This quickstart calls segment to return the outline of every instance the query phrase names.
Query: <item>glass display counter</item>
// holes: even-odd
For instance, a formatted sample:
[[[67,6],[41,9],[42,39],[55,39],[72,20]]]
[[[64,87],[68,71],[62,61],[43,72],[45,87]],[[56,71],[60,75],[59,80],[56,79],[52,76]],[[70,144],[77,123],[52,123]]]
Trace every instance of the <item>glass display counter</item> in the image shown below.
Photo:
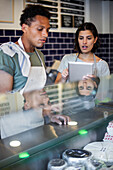
[[[67,149],[82,148],[89,143],[96,141],[103,141],[104,136],[107,130],[108,123],[113,120],[113,109],[112,104],[113,98],[112,91],[112,82],[113,80],[112,75],[110,77],[102,78],[98,83],[94,80],[97,84],[91,87],[88,87],[90,92],[84,93],[79,91],[84,87],[78,82],[68,83],[62,84],[52,85],[45,87],[43,92],[32,92],[26,97],[31,99],[32,103],[28,110],[23,99],[19,94],[10,94],[0,94],[1,123],[1,129],[0,152],[0,169],[11,169],[22,170],[26,169],[33,170],[46,170],[49,161],[54,158],[61,158],[63,152]],[[59,115],[65,115],[70,117],[70,122],[65,125],[63,124],[64,122],[60,119],[62,125],[58,125],[57,123],[52,123],[50,120],[49,114]],[[37,104],[34,104],[37,99],[38,102],[40,98],[41,102]],[[43,109],[47,110],[44,114]],[[11,99],[13,100],[13,105],[11,100]]]

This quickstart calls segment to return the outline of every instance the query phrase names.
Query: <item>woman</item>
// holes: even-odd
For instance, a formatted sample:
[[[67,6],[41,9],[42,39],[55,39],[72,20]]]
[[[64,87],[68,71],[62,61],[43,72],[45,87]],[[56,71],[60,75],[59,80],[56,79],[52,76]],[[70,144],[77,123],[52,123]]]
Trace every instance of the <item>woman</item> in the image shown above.
[[[97,77],[91,76],[93,77],[87,76],[86,77],[86,78],[77,82],[77,86],[76,91],[79,96],[88,96],[92,95],[93,97],[93,99],[96,95],[100,81],[101,80]]]
[[[97,56],[94,54],[96,50],[99,46],[99,43],[98,32],[94,24],[89,22],[87,22],[83,24],[77,29],[75,39],[75,51],[79,52],[78,53],[68,54],[64,56],[58,69],[59,72],[56,79],[55,83],[61,82],[65,82],[68,78],[68,62],[71,61],[75,62],[75,61],[79,62],[83,62],[94,63],[95,68],[94,71],[94,75],[98,77],[104,76],[108,76],[110,73],[109,68],[107,62],[101,59]]]

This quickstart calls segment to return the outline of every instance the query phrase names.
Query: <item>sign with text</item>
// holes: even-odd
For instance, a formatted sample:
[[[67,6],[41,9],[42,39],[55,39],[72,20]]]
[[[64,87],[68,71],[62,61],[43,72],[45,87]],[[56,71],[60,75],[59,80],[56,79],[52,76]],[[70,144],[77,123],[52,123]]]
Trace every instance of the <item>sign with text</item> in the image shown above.
[[[75,28],[79,27],[83,22],[84,24],[84,17],[78,16],[74,16],[74,26]]]
[[[47,0],[26,0],[26,5],[31,3],[32,4],[38,4],[46,6],[48,10],[49,10],[51,14],[50,25],[52,29],[67,28],[71,29],[72,28],[77,28],[78,26],[84,22],[85,14],[84,9],[85,11],[85,4],[84,0]]]
[[[61,15],[61,27],[63,27],[72,28],[73,26],[73,17],[70,15]]]

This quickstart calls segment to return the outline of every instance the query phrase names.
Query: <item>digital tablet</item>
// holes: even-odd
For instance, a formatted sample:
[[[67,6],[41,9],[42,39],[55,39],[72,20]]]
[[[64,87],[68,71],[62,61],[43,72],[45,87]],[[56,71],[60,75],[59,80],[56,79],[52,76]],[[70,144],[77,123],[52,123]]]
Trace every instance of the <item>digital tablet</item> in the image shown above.
[[[72,82],[82,80],[83,76],[85,76],[89,74],[90,75],[94,74],[94,63],[79,62],[70,62],[68,63],[69,77],[69,81]]]

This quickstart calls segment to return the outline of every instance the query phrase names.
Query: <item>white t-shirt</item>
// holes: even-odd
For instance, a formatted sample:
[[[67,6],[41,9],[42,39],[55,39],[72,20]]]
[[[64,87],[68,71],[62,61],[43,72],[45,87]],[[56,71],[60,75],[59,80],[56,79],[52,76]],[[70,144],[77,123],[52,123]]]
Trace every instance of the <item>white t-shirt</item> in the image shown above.
[[[69,61],[73,62],[77,61],[80,62],[84,62],[78,58],[77,57],[77,53],[72,53],[74,54],[68,54],[63,57],[61,61],[60,65],[58,69],[58,71],[62,73],[64,69],[68,68],[68,63]],[[100,61],[96,63],[97,71],[97,77],[101,77],[110,75],[109,67],[106,61],[102,60],[100,60]]]

